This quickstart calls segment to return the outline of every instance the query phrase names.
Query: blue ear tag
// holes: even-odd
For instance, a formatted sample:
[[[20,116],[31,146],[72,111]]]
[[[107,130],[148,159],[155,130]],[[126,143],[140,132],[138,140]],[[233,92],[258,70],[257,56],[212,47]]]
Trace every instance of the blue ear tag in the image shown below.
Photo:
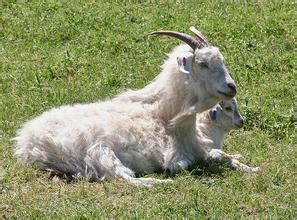
[[[212,121],[215,121],[216,119],[217,113],[216,115],[217,111],[215,110],[211,110],[210,113],[209,113]]]

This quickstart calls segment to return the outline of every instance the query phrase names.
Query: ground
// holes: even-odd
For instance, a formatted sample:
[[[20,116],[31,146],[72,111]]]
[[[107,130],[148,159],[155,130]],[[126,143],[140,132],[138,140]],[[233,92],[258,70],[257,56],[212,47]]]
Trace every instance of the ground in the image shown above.
[[[163,1],[158,3],[154,1],[125,1],[121,3],[108,3],[92,1],[16,1],[2,0],[1,4],[0,31],[0,211],[0,218],[91,218],[106,217],[149,218],[153,217],[174,218],[208,218],[221,219],[256,218],[291,219],[296,218],[296,186],[295,182],[296,166],[296,35],[294,31],[296,18],[296,2],[283,0],[276,1]],[[48,173],[19,165],[13,155],[13,144],[11,140],[22,123],[48,109],[65,104],[93,102],[113,96],[126,88],[141,88],[156,76],[167,53],[179,43],[176,39],[148,37],[149,32],[162,29],[175,30],[189,33],[188,28],[193,25],[206,35],[211,43],[219,48],[224,55],[229,71],[240,88],[237,97],[241,113],[245,119],[244,129],[233,132],[225,139],[224,150],[231,153],[239,153],[244,156],[243,161],[251,165],[261,167],[261,172],[254,174],[246,174],[223,167],[210,167],[198,165],[173,177],[174,183],[147,188],[132,186],[121,180],[99,183],[89,183],[83,180],[69,184],[48,180]],[[167,178],[162,174],[151,174],[157,178]]]

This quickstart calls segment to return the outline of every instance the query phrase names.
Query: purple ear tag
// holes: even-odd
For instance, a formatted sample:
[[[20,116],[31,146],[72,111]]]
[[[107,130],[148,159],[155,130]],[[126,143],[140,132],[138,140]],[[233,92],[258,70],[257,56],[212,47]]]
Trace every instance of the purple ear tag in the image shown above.
[[[183,66],[186,66],[186,58],[184,56],[182,62],[183,62]]]

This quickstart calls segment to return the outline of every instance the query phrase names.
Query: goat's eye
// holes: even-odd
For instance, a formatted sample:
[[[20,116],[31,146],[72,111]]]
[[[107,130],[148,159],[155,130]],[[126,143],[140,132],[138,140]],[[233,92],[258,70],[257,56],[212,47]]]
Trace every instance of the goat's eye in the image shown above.
[[[230,107],[226,107],[225,110],[228,111],[232,111],[232,108]]]
[[[201,67],[206,68],[208,68],[208,64],[207,63],[203,61],[199,61],[198,63]]]

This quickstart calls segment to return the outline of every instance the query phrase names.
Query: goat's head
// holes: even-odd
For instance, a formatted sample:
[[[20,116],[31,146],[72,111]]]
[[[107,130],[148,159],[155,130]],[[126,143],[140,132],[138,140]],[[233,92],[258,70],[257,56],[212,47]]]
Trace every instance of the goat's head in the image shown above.
[[[226,100],[222,101],[217,105],[209,111],[209,115],[212,121],[222,128],[227,132],[233,129],[238,129],[243,127],[244,123],[243,119],[238,110],[237,103],[235,98],[230,99],[232,100]]]
[[[190,52],[186,52],[182,54],[177,58],[177,62],[179,67],[180,72],[190,75],[192,77],[194,85],[200,88],[196,88],[199,92],[206,93],[209,99],[213,98],[217,102],[223,100],[227,100],[233,98],[237,92],[235,83],[229,74],[227,69],[225,66],[223,55],[220,53],[219,49],[210,45],[205,37],[197,30],[193,26],[189,29],[194,33],[195,37],[182,33],[171,31],[158,31],[150,33],[156,35],[165,35],[177,38],[177,39],[181,40],[190,46],[194,50]]]

